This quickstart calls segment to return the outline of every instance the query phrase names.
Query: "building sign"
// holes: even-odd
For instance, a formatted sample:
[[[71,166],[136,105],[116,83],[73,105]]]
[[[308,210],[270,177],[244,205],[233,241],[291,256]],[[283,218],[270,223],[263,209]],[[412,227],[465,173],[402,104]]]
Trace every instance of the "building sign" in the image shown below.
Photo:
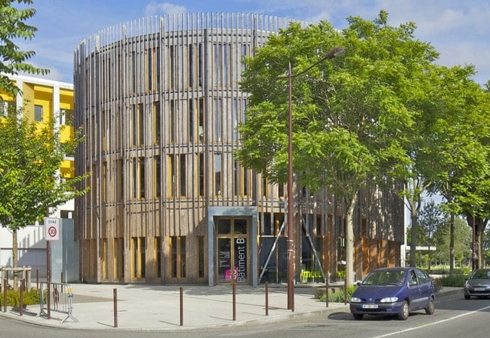
[[[247,281],[247,257],[246,238],[235,238],[235,277],[234,275],[236,283],[242,283]]]
[[[59,240],[59,229],[60,219],[58,218],[50,218],[46,217],[44,220],[45,230],[45,239],[48,241]]]

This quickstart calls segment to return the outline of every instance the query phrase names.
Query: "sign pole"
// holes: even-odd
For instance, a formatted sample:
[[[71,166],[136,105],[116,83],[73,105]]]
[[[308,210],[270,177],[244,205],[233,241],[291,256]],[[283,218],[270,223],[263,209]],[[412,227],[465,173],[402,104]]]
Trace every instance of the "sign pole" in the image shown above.
[[[47,319],[50,319],[50,297],[51,299],[50,289],[51,277],[50,279],[51,273],[51,268],[50,249],[50,240],[46,240],[46,246],[47,266]]]
[[[51,292],[51,253],[50,242],[53,240],[59,240],[59,230],[60,218],[55,218],[45,217],[44,222],[45,227],[46,249],[47,265],[46,263],[47,271],[47,318],[50,319],[51,295],[50,290]]]

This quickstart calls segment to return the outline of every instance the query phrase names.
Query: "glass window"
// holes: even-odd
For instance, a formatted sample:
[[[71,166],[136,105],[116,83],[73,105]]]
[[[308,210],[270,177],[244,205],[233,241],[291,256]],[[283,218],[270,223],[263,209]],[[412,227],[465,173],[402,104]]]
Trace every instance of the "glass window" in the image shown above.
[[[155,135],[154,141],[156,144],[160,144],[161,130],[161,122],[160,107],[160,103],[161,102],[157,101],[153,103],[154,117],[154,129],[155,127],[154,133],[154,137]]]
[[[179,162],[180,170],[179,180],[180,182],[180,196],[184,197],[185,195],[186,197],[186,156],[185,154],[181,154],[180,157],[180,164]]]
[[[219,153],[215,154],[215,173],[214,178],[215,176],[215,194],[217,195],[221,195],[221,155],[222,154]]]
[[[410,271],[410,275],[409,284],[412,285],[416,285],[418,284],[416,274],[414,270],[412,270]]]
[[[37,122],[42,122],[43,120],[43,106],[39,105],[35,105],[34,108],[34,120]]]
[[[420,270],[416,270],[416,273],[419,280],[420,284],[422,284],[430,282],[430,278],[424,271]]]
[[[146,238],[142,237],[133,237],[131,240],[131,244],[133,253],[132,258],[132,276],[134,279],[143,278],[145,277],[146,267],[146,254],[145,256],[146,248]]]
[[[229,219],[218,219],[217,222],[218,234],[230,234],[231,232],[231,220]]]
[[[0,116],[7,116],[8,113],[12,113],[15,112],[16,107],[16,103],[13,101],[1,101],[0,99]]]
[[[145,192],[145,159],[144,157],[140,157],[139,160],[139,198],[144,198],[146,197]]]
[[[221,141],[222,125],[221,127],[222,111],[222,100],[220,99],[215,99],[215,141],[219,142]]]
[[[144,143],[145,126],[144,111],[144,105],[140,103],[138,106],[138,145],[143,145]]]
[[[205,245],[204,236],[199,236],[197,237],[198,243],[198,277],[200,278],[204,278],[205,266]]]
[[[158,198],[161,196],[161,165],[160,156],[155,156],[155,160],[154,158],[155,163],[154,167],[155,173],[155,197]]]
[[[234,222],[234,234],[246,234],[247,232],[247,221],[244,219],[235,219]]]
[[[198,156],[199,166],[198,164],[199,170],[199,196],[204,196],[204,156],[201,152]]]
[[[60,119],[60,124],[69,126],[73,126],[74,124],[74,110],[67,109],[63,109],[61,112]]]
[[[195,117],[194,106],[194,99],[189,99],[188,102],[188,131],[189,139],[192,143],[194,141],[195,131],[195,126],[194,121]]]
[[[157,236],[157,237],[154,238],[154,258],[156,265],[156,269],[157,277],[161,277],[162,275],[161,264],[162,266],[161,255],[162,257],[161,246],[161,238]]]
[[[171,236],[170,239],[171,264],[171,277],[178,278],[182,278],[186,277],[186,236]]]

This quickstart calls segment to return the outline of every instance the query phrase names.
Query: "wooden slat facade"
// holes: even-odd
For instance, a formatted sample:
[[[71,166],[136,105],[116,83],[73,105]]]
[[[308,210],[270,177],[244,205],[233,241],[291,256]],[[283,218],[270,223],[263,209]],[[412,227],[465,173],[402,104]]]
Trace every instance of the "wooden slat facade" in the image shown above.
[[[261,175],[238,166],[232,154],[241,145],[234,127],[246,117],[247,94],[242,92],[238,85],[243,67],[241,60],[267,41],[268,36],[289,25],[288,19],[251,14],[200,13],[147,18],[108,28],[83,41],[76,49],[74,57],[75,126],[84,128],[86,139],[76,152],[76,170],[79,174],[91,172],[91,176],[80,187],[90,186],[90,193],[76,200],[75,226],[77,239],[80,243],[80,280],[90,282],[208,283],[212,285],[219,282],[219,253],[216,220],[207,218],[214,208],[227,208],[229,213],[218,216],[238,220],[242,217],[247,220],[247,269],[258,270],[263,266],[271,243],[275,238],[285,217],[285,187],[270,184],[262,179]],[[399,250],[391,249],[403,244],[403,203],[390,191],[376,191],[361,197],[355,233],[360,240],[356,243],[356,275],[365,275],[367,265],[399,264]],[[296,199],[299,215],[296,230],[300,227],[299,219],[305,219],[324,268],[334,277],[341,261],[339,240],[343,235],[342,206],[326,191],[305,197],[297,190]],[[296,231],[296,270],[298,277],[306,255],[311,255],[303,240],[302,231]],[[285,274],[283,235],[276,255],[273,281],[280,281]],[[248,274],[246,283],[254,285],[259,271]],[[256,208],[256,215],[247,214],[250,207]],[[380,261],[377,250],[387,257]]]

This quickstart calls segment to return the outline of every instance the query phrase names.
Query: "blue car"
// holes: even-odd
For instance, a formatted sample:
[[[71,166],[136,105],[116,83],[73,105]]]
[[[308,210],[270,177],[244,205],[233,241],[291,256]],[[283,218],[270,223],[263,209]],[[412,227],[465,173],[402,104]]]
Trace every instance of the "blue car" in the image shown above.
[[[432,315],[435,310],[435,291],[433,282],[429,275],[424,271],[420,269],[412,267],[398,268],[380,268],[369,273],[363,281],[358,283],[358,287],[352,295],[350,302],[350,311],[355,320],[361,320],[364,315],[397,315],[400,320],[407,320],[409,312],[424,309],[426,313]]]

